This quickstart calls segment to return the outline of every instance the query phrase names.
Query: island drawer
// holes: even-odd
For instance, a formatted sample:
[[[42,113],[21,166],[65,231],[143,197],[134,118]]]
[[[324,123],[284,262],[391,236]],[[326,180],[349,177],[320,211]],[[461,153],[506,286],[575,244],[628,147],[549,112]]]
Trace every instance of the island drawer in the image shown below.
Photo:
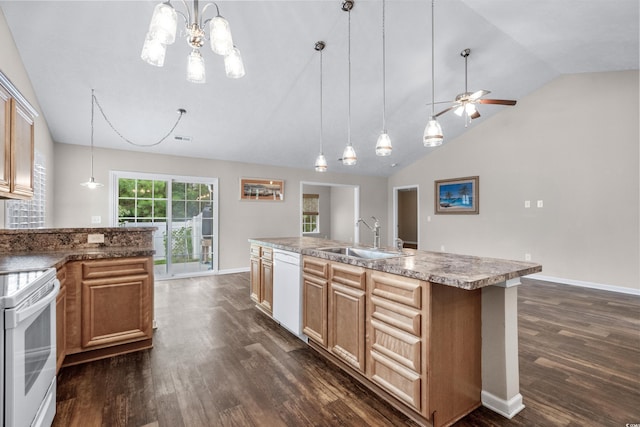
[[[422,309],[422,288],[426,283],[419,280],[381,272],[374,271],[370,273],[370,284],[371,294],[382,298],[400,303],[418,309]]]
[[[326,279],[328,279],[329,275],[329,262],[325,260],[317,258],[311,257],[303,257],[303,272],[309,274]]]

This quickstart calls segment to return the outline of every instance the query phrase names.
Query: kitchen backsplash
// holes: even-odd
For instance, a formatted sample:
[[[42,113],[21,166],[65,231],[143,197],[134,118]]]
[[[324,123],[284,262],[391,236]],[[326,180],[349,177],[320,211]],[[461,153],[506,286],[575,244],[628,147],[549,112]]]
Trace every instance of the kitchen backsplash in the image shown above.
[[[7,230],[0,230],[0,253],[33,252],[60,251],[75,249],[85,249],[115,247],[132,248],[153,248],[153,232],[157,229],[153,227],[111,227],[109,228],[66,228]],[[98,243],[89,243],[89,234],[94,239],[101,240],[101,234],[105,241]]]

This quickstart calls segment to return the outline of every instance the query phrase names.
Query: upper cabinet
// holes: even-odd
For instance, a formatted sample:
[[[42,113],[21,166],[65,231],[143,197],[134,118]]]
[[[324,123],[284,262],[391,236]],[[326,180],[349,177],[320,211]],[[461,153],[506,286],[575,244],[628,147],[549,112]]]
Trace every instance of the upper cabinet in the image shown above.
[[[28,199],[33,197],[34,140],[34,118],[38,116],[36,111],[1,71],[0,74],[0,138],[1,146],[5,149],[0,149],[0,198]]]

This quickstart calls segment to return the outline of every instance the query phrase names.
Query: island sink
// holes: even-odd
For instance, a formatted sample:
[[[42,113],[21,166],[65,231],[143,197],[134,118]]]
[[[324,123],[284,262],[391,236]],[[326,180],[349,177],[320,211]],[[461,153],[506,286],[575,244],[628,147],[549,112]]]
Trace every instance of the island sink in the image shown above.
[[[393,258],[406,256],[406,254],[395,252],[388,252],[375,249],[371,249],[351,247],[329,247],[327,248],[318,248],[317,250],[356,258],[372,260]]]

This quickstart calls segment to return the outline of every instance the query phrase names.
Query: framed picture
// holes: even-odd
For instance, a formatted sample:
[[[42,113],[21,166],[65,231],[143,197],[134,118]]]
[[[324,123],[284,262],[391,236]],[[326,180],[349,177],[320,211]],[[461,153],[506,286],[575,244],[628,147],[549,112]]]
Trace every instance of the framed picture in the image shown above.
[[[435,180],[435,214],[479,214],[479,176],[440,180]]]
[[[241,178],[240,183],[240,199],[243,200],[279,201],[284,201],[284,180],[267,179]]]

